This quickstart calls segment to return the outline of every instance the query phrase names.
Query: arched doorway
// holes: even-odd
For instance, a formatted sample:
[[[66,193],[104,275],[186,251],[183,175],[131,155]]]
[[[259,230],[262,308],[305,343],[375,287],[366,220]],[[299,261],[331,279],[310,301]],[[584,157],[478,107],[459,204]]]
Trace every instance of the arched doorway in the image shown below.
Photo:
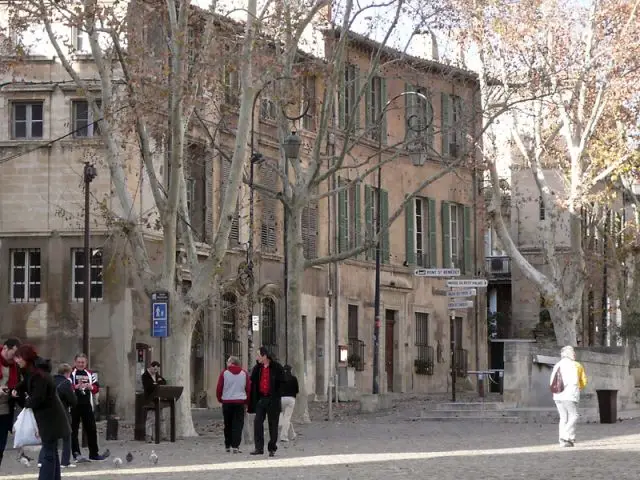
[[[192,334],[191,345],[190,365],[191,369],[191,381],[192,403],[199,407],[206,407],[205,374],[205,334],[202,316],[196,323]]]
[[[231,355],[241,358],[241,344],[238,339],[237,326],[237,317],[238,313],[237,304],[237,298],[235,294],[229,292],[222,296],[221,308],[223,351],[223,365],[226,365],[227,360]]]
[[[276,314],[276,304],[272,297],[266,297],[262,299],[262,314],[261,337],[261,342],[277,359],[278,355],[277,329]]]

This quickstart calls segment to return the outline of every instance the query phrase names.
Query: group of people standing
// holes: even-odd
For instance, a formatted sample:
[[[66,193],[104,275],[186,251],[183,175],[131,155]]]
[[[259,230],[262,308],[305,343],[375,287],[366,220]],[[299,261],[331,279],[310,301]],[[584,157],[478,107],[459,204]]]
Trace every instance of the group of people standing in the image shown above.
[[[265,445],[264,422],[267,421],[269,436],[267,447],[268,453],[272,458],[277,450],[278,439],[285,441],[294,440],[296,436],[291,420],[299,388],[298,381],[289,365],[283,366],[273,358],[272,354],[263,346],[258,351],[255,365],[250,374],[241,367],[239,359],[233,356],[228,359],[226,368],[220,374],[217,386],[217,399],[222,404],[224,423],[224,434],[225,448],[227,452],[239,453],[245,418],[245,408],[251,413],[255,414],[254,423],[254,450],[249,453],[253,455],[263,455]]]
[[[22,343],[17,339],[13,338],[5,341],[0,352],[0,462],[1,464],[9,433],[13,428],[16,406],[31,409],[35,418],[41,443],[38,465],[40,469],[39,480],[60,480],[61,468],[76,466],[71,460],[71,454],[77,462],[101,461],[108,457],[109,453],[99,454],[96,425],[93,407],[94,397],[99,391],[99,385],[94,376],[88,369],[87,358],[83,353],[75,356],[73,369],[69,364],[62,363],[58,368],[56,376],[52,376],[50,361],[39,356],[32,345]],[[78,436],[80,423],[82,424],[89,449],[89,459],[82,456]],[[62,460],[58,454],[58,440],[62,440]]]

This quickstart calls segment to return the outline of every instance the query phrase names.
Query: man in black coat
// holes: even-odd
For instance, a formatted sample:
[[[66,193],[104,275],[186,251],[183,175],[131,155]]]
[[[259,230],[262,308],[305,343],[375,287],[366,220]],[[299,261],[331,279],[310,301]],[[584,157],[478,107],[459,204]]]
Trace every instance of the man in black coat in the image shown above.
[[[251,374],[251,392],[248,413],[255,413],[254,426],[254,437],[255,449],[250,455],[264,455],[264,422],[266,417],[268,422],[269,432],[269,441],[268,446],[269,456],[273,457],[277,449],[278,427],[281,408],[281,391],[284,380],[284,371],[282,365],[274,360],[272,356],[263,345],[259,350],[257,356],[257,363]]]
[[[53,378],[56,386],[56,390],[64,408],[70,425],[71,425],[71,409],[77,405],[77,398],[72,386],[70,377],[71,377],[72,368],[69,364],[63,363],[58,368],[57,374]],[[62,454],[60,463],[62,468],[76,467],[76,463],[71,463],[71,435],[62,438]],[[44,450],[41,449],[38,463],[40,467],[43,461]]]

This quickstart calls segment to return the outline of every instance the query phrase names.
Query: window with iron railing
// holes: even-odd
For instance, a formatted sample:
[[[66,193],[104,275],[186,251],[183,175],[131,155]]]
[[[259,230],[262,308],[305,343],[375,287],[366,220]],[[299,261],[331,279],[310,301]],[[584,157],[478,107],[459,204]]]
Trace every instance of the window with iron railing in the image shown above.
[[[434,349],[428,345],[429,341],[429,314],[424,312],[415,312],[415,336],[416,356],[414,363],[416,374],[425,375],[433,375],[434,363]]]
[[[419,375],[434,375],[434,348],[427,345],[417,345],[417,355],[414,361],[415,373]]]
[[[347,363],[349,367],[355,368],[356,371],[364,371],[364,354],[365,346],[364,342],[358,339],[349,339]]]
[[[262,324],[261,328],[262,346],[266,347],[271,354],[276,357],[278,353],[277,338],[276,311],[276,306],[275,301],[271,298],[267,297],[262,300]]]

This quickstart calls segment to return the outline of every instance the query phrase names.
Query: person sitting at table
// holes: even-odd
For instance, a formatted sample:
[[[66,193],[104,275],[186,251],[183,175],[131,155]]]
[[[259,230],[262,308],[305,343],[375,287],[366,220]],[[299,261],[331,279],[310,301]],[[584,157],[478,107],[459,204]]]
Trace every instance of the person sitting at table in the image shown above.
[[[151,407],[153,400],[153,393],[158,385],[165,385],[168,383],[159,373],[161,365],[158,361],[153,361],[150,365],[144,372],[141,377],[146,402]],[[155,414],[152,408],[148,408],[147,409],[146,424],[145,426],[147,441],[154,441],[153,434],[155,430]],[[161,409],[161,416],[162,436],[166,437],[167,426],[165,421],[163,412]],[[151,411],[151,415],[149,415],[150,409]]]

